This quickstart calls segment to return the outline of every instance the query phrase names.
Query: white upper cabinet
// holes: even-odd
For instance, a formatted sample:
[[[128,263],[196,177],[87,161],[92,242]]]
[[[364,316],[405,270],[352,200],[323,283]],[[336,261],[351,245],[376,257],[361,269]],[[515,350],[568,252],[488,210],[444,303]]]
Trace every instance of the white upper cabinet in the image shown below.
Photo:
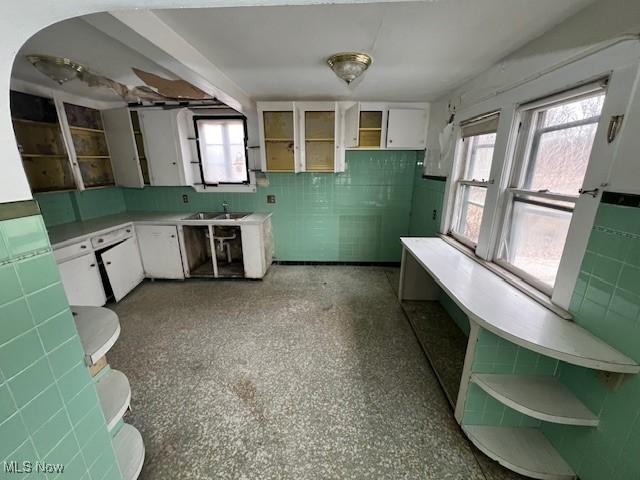
[[[178,126],[177,119],[178,111],[174,110],[149,109],[138,112],[142,134],[145,140],[146,153],[151,179],[151,185],[162,186],[172,186],[187,185],[185,178],[185,171],[181,141],[178,134]]]
[[[258,104],[258,119],[260,138],[261,168],[263,171],[276,172],[298,172],[302,170],[300,159],[300,148],[298,142],[298,130],[297,113],[293,102],[263,102]]]
[[[102,115],[106,137],[111,155],[111,159],[115,177],[116,183],[121,186],[139,188],[144,186],[144,181],[134,134],[134,130],[131,121],[131,113],[128,108],[117,108],[102,111]]]
[[[390,149],[425,150],[429,109],[428,103],[323,102],[313,101],[309,102],[258,102],[258,114],[262,171],[270,172],[343,172],[345,168],[345,153],[347,149]]]
[[[298,115],[301,162],[304,171],[311,172],[328,172],[343,171],[344,167],[341,161],[341,154],[343,134],[341,129],[344,111],[339,109],[337,102],[296,102]]]
[[[386,146],[389,149],[406,149],[423,150],[426,146],[427,127],[428,113],[426,109],[390,108],[388,111]]]
[[[344,110],[344,144],[345,148],[354,148],[359,146],[359,127],[360,103],[357,102],[350,106],[346,106]]]

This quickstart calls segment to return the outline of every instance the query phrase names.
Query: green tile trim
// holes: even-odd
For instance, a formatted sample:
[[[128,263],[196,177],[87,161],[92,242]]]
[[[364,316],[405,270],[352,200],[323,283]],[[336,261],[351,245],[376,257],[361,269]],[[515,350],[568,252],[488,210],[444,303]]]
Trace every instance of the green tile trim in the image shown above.
[[[38,215],[40,214],[40,209],[38,203],[34,200],[21,201],[4,203],[0,203],[0,221],[5,220],[29,216]]]

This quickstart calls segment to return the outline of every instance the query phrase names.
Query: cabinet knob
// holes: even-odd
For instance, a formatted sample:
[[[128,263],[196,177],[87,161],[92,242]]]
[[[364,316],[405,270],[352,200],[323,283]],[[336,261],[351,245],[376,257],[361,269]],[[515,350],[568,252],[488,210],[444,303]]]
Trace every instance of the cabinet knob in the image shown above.
[[[88,247],[85,245],[81,245],[80,247],[81,249],[85,249]]]
[[[89,267],[93,268],[97,265],[94,263],[93,263],[89,265],[91,266]]]
[[[104,241],[104,239],[100,238],[102,239],[98,239],[98,243],[103,243]]]
[[[391,139],[389,139],[389,143],[392,143],[394,141]]]
[[[108,261],[107,260],[106,265],[111,265],[111,263],[112,262]]]
[[[175,235],[173,234],[170,235],[171,238],[175,238]]]
[[[131,232],[131,229],[126,229],[126,232],[129,233]]]
[[[176,162],[172,162],[172,165],[176,165]]]

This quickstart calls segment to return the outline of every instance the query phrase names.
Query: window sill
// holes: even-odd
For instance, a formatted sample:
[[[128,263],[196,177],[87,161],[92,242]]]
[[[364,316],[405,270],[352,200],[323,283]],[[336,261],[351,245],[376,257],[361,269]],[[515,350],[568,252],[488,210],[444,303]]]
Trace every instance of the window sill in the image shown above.
[[[472,249],[450,236],[440,234],[439,236],[446,242],[492,272],[517,289],[528,296],[535,301],[564,319],[571,320],[573,318],[569,312],[554,304],[548,295],[526,283],[521,279],[498,265],[478,257]]]

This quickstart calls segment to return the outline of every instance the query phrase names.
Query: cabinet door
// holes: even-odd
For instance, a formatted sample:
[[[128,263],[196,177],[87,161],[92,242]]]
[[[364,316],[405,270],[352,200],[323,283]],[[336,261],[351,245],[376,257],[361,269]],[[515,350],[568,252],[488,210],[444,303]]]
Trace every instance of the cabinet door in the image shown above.
[[[161,186],[172,186],[183,185],[182,162],[178,141],[178,130],[174,112],[161,110],[148,110],[139,112],[139,118],[145,141],[147,159],[149,166],[152,185]]]
[[[106,302],[106,298],[99,271],[96,259],[94,254],[92,253],[63,262],[58,265],[59,270],[64,289],[68,300],[71,305],[88,306],[103,306]]]
[[[310,107],[303,107],[301,111],[301,134],[304,140],[303,147],[303,160],[304,170],[308,172],[333,172],[335,167],[335,157],[337,144],[336,139],[336,134],[339,114],[336,116],[335,103],[324,105],[321,104]]]
[[[360,103],[356,103],[344,111],[344,137],[343,142],[345,148],[353,148],[359,146],[359,141],[358,136],[359,132],[360,112]]]
[[[112,164],[117,185],[128,187],[132,187],[139,188],[144,186],[143,178],[132,126],[130,113],[127,108],[117,108],[102,111],[105,133],[111,156]]]
[[[118,301],[124,297],[144,279],[144,274],[135,238],[130,238],[101,254],[105,269],[116,301]]]
[[[176,226],[137,225],[136,229],[144,271],[148,278],[173,279],[184,279],[184,273],[180,248]]]
[[[420,150],[425,149],[426,144],[427,112],[423,109],[389,109],[388,116],[387,141],[386,144],[387,148],[399,148]]]

